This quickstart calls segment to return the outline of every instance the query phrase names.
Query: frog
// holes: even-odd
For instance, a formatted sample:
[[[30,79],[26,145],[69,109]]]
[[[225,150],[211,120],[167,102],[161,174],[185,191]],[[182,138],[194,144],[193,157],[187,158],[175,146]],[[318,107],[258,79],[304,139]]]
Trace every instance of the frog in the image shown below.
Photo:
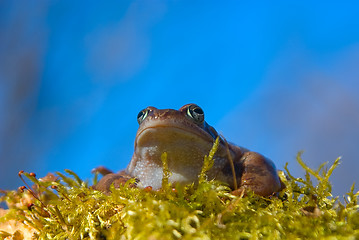
[[[277,193],[285,187],[279,177],[275,164],[268,158],[259,153],[252,151],[229,142],[205,121],[205,115],[203,109],[195,104],[191,103],[183,106],[177,110],[173,109],[160,109],[150,106],[140,111],[136,117],[139,125],[135,139],[133,156],[126,169],[115,174],[103,167],[95,169],[104,175],[97,184],[93,186],[96,190],[108,192],[112,183],[115,188],[126,183],[130,179],[137,179],[132,186],[157,190],[162,187],[163,168],[162,155],[166,152],[168,168],[171,174],[167,180],[174,185],[179,184],[196,183],[203,166],[204,156],[208,155],[217,138],[218,146],[213,158],[213,165],[206,173],[209,180],[213,179],[227,184],[236,195],[245,194],[250,191],[262,196],[269,196]]]

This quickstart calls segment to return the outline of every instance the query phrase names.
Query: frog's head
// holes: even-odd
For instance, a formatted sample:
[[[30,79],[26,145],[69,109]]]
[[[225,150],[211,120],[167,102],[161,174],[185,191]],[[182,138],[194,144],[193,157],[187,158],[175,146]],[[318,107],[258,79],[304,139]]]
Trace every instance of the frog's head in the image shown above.
[[[172,174],[169,180],[172,182],[192,182],[196,181],[201,170],[203,163],[204,156],[208,154],[218,136],[218,134],[215,129],[206,123],[204,111],[197,104],[186,104],[178,110],[170,109],[158,109],[154,107],[148,107],[139,112],[137,119],[139,126],[135,141],[135,149],[133,157],[127,169],[128,173],[137,178],[142,182],[143,186],[151,186],[156,189],[161,187],[162,171],[161,153],[167,152],[168,167]],[[225,142],[221,138],[215,159],[215,163],[211,171],[214,176],[227,162],[227,150]]]
[[[160,145],[164,147],[166,151],[173,149],[177,149],[182,146],[186,150],[194,145],[201,145],[201,149],[204,147],[212,146],[214,141],[219,136],[215,129],[206,123],[204,112],[197,104],[186,104],[178,110],[170,109],[158,109],[154,107],[148,107],[138,113],[137,119],[139,126],[136,137],[135,145],[135,149],[148,146],[152,147],[153,145],[158,146]]]

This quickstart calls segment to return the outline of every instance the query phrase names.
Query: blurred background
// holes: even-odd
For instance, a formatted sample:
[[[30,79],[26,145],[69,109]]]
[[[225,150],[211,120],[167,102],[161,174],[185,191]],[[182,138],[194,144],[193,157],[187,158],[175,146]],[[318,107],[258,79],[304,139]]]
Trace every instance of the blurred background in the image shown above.
[[[22,184],[17,175],[19,170],[31,171],[42,177],[49,172],[71,169],[85,179],[92,179],[91,169],[102,164],[116,171],[126,167],[133,152],[133,144],[138,125],[136,120],[137,112],[150,105],[160,108],[178,108],[187,103],[196,103],[204,109],[207,121],[230,141],[270,157],[281,170],[287,161],[294,176],[305,176],[295,159],[297,151],[304,150],[303,159],[313,169],[325,162],[332,164],[337,157],[343,157],[332,178],[334,195],[342,195],[349,190],[354,181],[358,182],[359,153],[359,4],[355,1],[336,4],[325,1],[294,1],[251,3],[244,1],[107,1],[101,5],[86,1],[10,1],[2,0],[0,6],[0,189],[13,189]]]

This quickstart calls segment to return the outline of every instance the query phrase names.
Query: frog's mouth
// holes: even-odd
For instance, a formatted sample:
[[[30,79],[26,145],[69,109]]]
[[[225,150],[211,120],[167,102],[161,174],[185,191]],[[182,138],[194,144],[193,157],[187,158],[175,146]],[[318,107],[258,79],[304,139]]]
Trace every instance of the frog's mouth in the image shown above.
[[[136,137],[136,141],[142,138],[144,134],[145,135],[148,134],[152,134],[170,138],[172,134],[170,133],[174,133],[176,136],[176,133],[181,133],[181,136],[185,137],[189,137],[196,138],[197,141],[202,141],[213,142],[215,139],[207,132],[201,128],[199,127],[188,126],[186,125],[184,126],[176,124],[153,124],[155,125],[150,125],[142,128],[140,129],[139,130]]]

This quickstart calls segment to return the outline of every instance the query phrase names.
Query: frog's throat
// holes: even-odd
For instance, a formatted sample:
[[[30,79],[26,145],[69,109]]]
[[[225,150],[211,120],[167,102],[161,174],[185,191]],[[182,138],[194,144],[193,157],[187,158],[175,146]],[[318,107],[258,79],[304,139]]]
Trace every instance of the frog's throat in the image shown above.
[[[200,133],[195,133],[179,127],[169,126],[161,126],[157,125],[156,127],[148,127],[140,130],[137,135],[135,143],[135,151],[131,161],[127,168],[128,174],[139,179],[145,185],[150,185],[156,188],[161,183],[162,173],[162,167],[161,154],[166,151],[168,155],[168,165],[171,172],[170,182],[194,182],[197,178],[202,168],[204,156],[208,154],[213,145],[214,140],[212,136]],[[227,152],[224,145],[220,144],[216,154],[216,163],[213,168],[213,172],[219,171],[227,161]]]
[[[171,132],[175,131],[180,132],[182,136],[186,137],[190,137],[191,136],[196,138],[196,140],[203,141],[205,141],[212,144],[215,140],[210,134],[203,129],[199,127],[188,126],[186,125],[183,126],[178,124],[164,123],[159,123],[155,124],[146,124],[146,126],[139,129],[137,133],[136,138],[135,145],[140,139],[141,141],[142,136],[147,134],[148,133],[156,132],[156,130],[163,130],[161,131],[157,131],[163,136],[169,136]]]

